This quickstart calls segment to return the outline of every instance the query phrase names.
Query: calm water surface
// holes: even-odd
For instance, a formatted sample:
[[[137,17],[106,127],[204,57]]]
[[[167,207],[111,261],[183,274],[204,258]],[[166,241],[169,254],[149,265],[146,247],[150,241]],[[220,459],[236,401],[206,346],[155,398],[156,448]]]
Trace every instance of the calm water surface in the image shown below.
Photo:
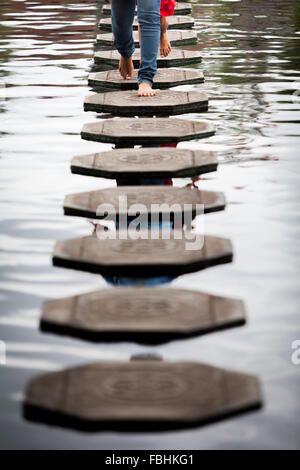
[[[299,401],[300,367],[291,363],[292,342],[300,337],[299,306],[299,226],[300,60],[300,2],[296,0],[269,0],[199,1],[192,4],[199,38],[198,45],[189,48],[201,50],[203,57],[202,69],[207,77],[206,84],[179,88],[183,90],[206,88],[212,101],[206,117],[217,124],[217,136],[200,142],[185,143],[180,146],[216,151],[220,162],[219,171],[205,176],[198,185],[202,188],[224,191],[229,204],[225,212],[207,215],[204,222],[207,233],[231,238],[235,253],[234,263],[177,278],[171,285],[175,287],[198,289],[217,294],[243,298],[246,304],[248,320],[246,326],[184,341],[175,341],[152,348],[126,342],[94,345],[83,341],[42,333],[38,330],[41,303],[46,299],[71,295],[109,286],[101,276],[51,267],[51,257],[54,241],[89,234],[92,228],[89,221],[63,216],[62,203],[64,194],[113,186],[114,181],[71,175],[69,168],[70,160],[74,155],[108,148],[112,146],[81,141],[79,133],[84,122],[92,121],[97,115],[83,112],[83,98],[88,93],[87,74],[91,68],[101,4],[91,0],[76,2],[48,0],[30,1],[2,0],[0,5],[1,115],[1,294],[0,339],[6,343],[6,366],[0,366],[1,390],[0,444],[2,448],[70,448],[111,449],[150,448],[154,449],[237,448],[300,448],[300,405]],[[20,412],[26,382],[35,374],[95,360],[115,359],[128,360],[133,353],[150,351],[158,353],[168,360],[195,360],[258,375],[261,380],[265,403],[264,410],[205,427],[191,430],[152,434],[98,433],[90,435],[24,421]],[[201,114],[184,115],[184,119],[199,119]],[[191,181],[181,179],[174,183],[183,186]]]

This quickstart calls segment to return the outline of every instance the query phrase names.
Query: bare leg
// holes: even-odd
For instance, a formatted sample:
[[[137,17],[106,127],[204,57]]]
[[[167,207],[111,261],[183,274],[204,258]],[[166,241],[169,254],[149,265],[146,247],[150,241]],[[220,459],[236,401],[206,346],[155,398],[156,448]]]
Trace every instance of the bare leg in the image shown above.
[[[160,37],[160,53],[161,57],[167,57],[170,53],[172,49],[171,50],[171,45],[168,36],[167,32],[168,24],[167,18],[165,16],[161,16],[160,19],[161,32]]]
[[[167,30],[168,26],[168,22],[166,17],[160,17],[161,32],[160,37],[160,53],[161,57],[164,57],[168,56],[172,49],[168,37]],[[139,44],[141,37],[140,26],[138,24],[138,34]]]

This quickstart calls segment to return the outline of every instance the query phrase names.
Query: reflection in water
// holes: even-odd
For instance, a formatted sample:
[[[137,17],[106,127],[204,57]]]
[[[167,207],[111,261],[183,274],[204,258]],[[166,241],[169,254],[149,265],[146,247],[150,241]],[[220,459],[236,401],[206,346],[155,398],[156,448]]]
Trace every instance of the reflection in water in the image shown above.
[[[149,278],[130,278],[115,276],[111,277],[105,276],[103,276],[107,283],[116,286],[128,286],[126,287],[135,286],[157,286],[159,285],[168,283],[177,278],[175,277],[168,276],[164,276]]]
[[[104,276],[105,279],[109,284],[119,286],[156,286],[170,282],[176,278],[176,276],[164,276],[149,278],[128,278],[116,276],[110,277]],[[127,180],[123,178],[121,180],[117,180],[117,186],[126,186],[155,185],[165,185],[170,186],[174,184],[171,178],[144,178],[140,179],[136,178],[131,178]],[[159,221],[155,226],[148,222],[146,227],[140,227],[141,229],[154,230],[162,230],[166,229],[169,230],[173,228],[173,222],[164,222]],[[168,147],[177,148],[177,142],[173,144],[154,144],[144,145],[141,147],[150,148]],[[123,148],[117,145],[116,144],[115,148]],[[119,228],[117,222],[117,229]]]
[[[199,67],[205,72],[206,84],[180,88],[186,90],[207,89],[211,99],[207,118],[216,122],[218,131],[214,137],[202,141],[180,144],[184,147],[216,151],[221,164],[217,174],[200,178],[201,189],[224,190],[229,202],[225,213],[209,214],[205,219],[207,233],[232,238],[236,251],[236,263],[177,278],[171,286],[206,290],[217,294],[243,298],[247,306],[249,323],[243,330],[210,335],[205,338],[170,343],[156,351],[168,358],[192,359],[259,375],[263,385],[267,407],[262,413],[187,433],[156,435],[121,436],[113,433],[90,436],[24,423],[20,418],[19,407],[15,397],[20,395],[38,365],[41,371],[54,364],[56,368],[70,366],[93,359],[125,359],[144,348],[125,343],[90,348],[89,357],[85,356],[86,344],[74,339],[42,334],[37,330],[41,304],[45,299],[63,297],[104,287],[105,283],[100,277],[85,273],[53,268],[50,261],[54,241],[87,235],[87,223],[79,218],[63,217],[61,208],[64,194],[109,187],[112,182],[69,174],[70,159],[75,155],[109,150],[110,146],[80,140],[79,133],[87,118],[82,108],[83,97],[88,94],[87,77],[92,59],[101,2],[71,0],[0,0],[1,118],[1,249],[1,339],[7,344],[7,368],[1,367],[1,392],[2,410],[0,432],[3,446],[13,448],[140,448],[299,448],[299,369],[290,362],[291,342],[299,337],[299,263],[297,247],[299,242],[299,148],[300,4],[299,0],[245,0],[235,1],[209,0],[194,2],[193,9],[199,41],[197,45],[187,48],[201,50],[203,62]],[[174,185],[185,185],[187,180],[175,180]]]
[[[136,178],[132,178],[125,180],[123,177],[121,181],[117,179],[117,186],[132,185],[132,186],[147,185],[163,185],[172,186],[173,182],[171,178],[144,178],[140,179]],[[157,148],[164,147],[177,148],[177,143],[173,143],[175,144],[154,144],[142,145],[143,148]],[[120,146],[116,145],[115,148],[122,148],[122,146]],[[130,146],[126,145],[126,148],[130,148]],[[135,146],[131,146],[131,148],[133,147]]]

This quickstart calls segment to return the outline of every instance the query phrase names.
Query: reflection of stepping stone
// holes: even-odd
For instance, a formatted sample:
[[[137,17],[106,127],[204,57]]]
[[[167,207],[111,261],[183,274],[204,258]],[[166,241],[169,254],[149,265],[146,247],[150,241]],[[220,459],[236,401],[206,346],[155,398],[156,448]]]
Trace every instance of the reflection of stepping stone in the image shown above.
[[[197,32],[190,30],[173,30],[171,29],[168,33],[168,37],[172,47],[179,46],[195,44],[197,43]],[[97,36],[97,44],[105,46],[114,47],[114,38],[112,33],[103,33],[98,35]],[[133,36],[135,47],[139,47],[138,32],[134,30]]]
[[[87,96],[84,101],[84,111],[94,111],[98,113],[107,113],[122,116],[144,116],[163,115],[167,116],[187,113],[208,111],[208,97],[206,93],[193,91],[188,92],[171,90],[159,90],[156,95],[151,97],[138,97],[136,90],[128,90],[94,94]]]
[[[261,407],[261,395],[258,380],[253,376],[194,362],[168,362],[152,359],[136,359],[128,362],[122,361],[103,361],[39,375],[29,381],[25,395],[24,412],[26,419],[87,430],[114,429],[132,430],[137,429],[151,430],[178,427],[189,427],[217,420],[256,408]]]
[[[199,70],[160,68],[157,73],[154,80],[153,88],[161,88],[159,89],[174,87],[180,85],[203,83],[204,79],[203,73]],[[133,79],[125,80],[120,76],[119,70],[113,70],[111,71],[107,71],[89,74],[88,81],[89,86],[94,87],[103,87],[119,89],[137,89],[137,70],[134,71]]]
[[[172,49],[171,53],[166,57],[160,57],[158,54],[157,61],[157,67],[160,68],[182,66],[199,63],[201,62],[201,53],[196,51],[192,51],[179,49]],[[95,64],[107,64],[118,68],[120,57],[118,51],[114,50],[109,50],[105,51],[96,52],[94,56]],[[138,68],[140,64],[140,49],[136,49],[133,54],[133,63],[135,68]]]
[[[181,337],[187,337],[208,332],[240,325],[245,323],[245,315],[243,303],[239,300],[222,297],[218,297],[195,291],[179,289],[139,287],[127,289],[121,288],[105,289],[78,296],[49,301],[44,304],[41,326],[42,330],[79,337],[90,340],[101,341],[143,341],[157,343]]]
[[[178,4],[177,2],[174,11],[174,15],[186,15],[191,13],[191,5],[192,4],[188,3],[179,2]],[[102,9],[102,13],[105,14],[111,14],[111,5],[109,4],[105,4],[107,5],[103,5]]]
[[[77,216],[100,219],[117,216],[117,218],[127,216],[134,219],[138,214],[147,220],[156,215],[161,217],[168,218],[181,217],[183,212],[187,216],[188,214],[194,217],[203,213],[213,212],[225,209],[225,199],[223,193],[208,191],[204,191],[188,188],[183,188],[155,185],[157,186],[136,186],[114,187],[93,191],[70,194],[65,197],[64,204],[64,211],[65,215]],[[108,207],[103,211],[97,210],[100,206],[104,207]]]
[[[181,29],[192,28],[194,25],[194,19],[190,16],[183,16],[175,15],[177,16],[172,16],[168,17],[168,29]],[[111,18],[105,18],[100,20],[99,24],[99,28],[103,30],[109,31],[112,32]],[[136,17],[133,24],[133,30],[137,30],[138,28],[138,22]]]
[[[162,144],[165,143],[171,143],[212,136],[216,132],[213,123],[204,120],[194,121],[176,119],[154,118],[156,119],[142,118],[138,119],[132,118],[123,118],[121,119],[110,119],[97,122],[88,123],[83,126],[81,133],[83,139],[116,144],[135,144],[148,145],[154,143]]]
[[[126,231],[117,232],[101,233],[97,234],[100,238],[94,235],[57,242],[54,249],[53,258],[54,265],[73,269],[103,274],[109,276],[113,275],[145,278],[170,274],[174,276],[203,269],[232,261],[232,248],[229,240],[215,237],[198,235],[179,231],[171,232],[168,240],[160,238],[166,235],[166,231],[142,231],[138,234],[149,239],[136,238]],[[99,239],[104,236],[116,238],[114,239]]]
[[[140,148],[138,149],[117,149],[110,151],[74,157],[71,163],[71,169],[72,173],[115,179],[146,178],[165,178],[193,176],[217,170],[217,160],[212,152],[198,150],[165,148]]]

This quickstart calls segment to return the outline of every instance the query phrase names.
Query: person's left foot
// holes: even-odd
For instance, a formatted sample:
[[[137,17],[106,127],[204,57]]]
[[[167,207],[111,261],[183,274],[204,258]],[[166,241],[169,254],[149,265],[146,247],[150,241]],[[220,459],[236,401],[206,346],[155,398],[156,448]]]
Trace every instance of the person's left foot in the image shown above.
[[[156,93],[148,83],[143,82],[139,84],[138,91],[138,95],[139,97],[146,96],[152,96],[156,95]]]

